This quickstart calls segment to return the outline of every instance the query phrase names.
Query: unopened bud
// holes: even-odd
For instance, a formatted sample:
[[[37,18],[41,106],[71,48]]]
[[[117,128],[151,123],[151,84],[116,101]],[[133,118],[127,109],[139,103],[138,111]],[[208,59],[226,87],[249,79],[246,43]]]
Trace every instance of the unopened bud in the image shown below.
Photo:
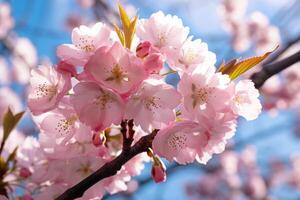
[[[32,196],[28,194],[26,194],[20,198],[22,199],[20,200],[33,200]]]
[[[20,176],[24,178],[27,178],[32,175],[32,174],[28,168],[26,167],[22,167],[20,170]]]
[[[136,51],[136,56],[142,58],[146,57],[146,55],[147,57],[151,49],[151,43],[147,41],[146,41],[141,43],[137,46]]]
[[[93,134],[92,141],[95,146],[98,147],[104,144],[106,140],[105,136],[102,132],[98,133],[100,132],[97,132]]]
[[[75,77],[76,75],[77,77],[77,74],[75,66],[74,66],[63,61],[62,61],[58,63],[57,67],[57,71],[61,73],[70,73],[70,75]]]
[[[153,179],[156,183],[165,182],[166,180],[166,168],[164,164],[160,159],[159,157],[155,156],[154,158],[153,156],[154,162],[152,166],[151,174]]]
[[[22,200],[33,200],[33,199],[30,194],[25,194],[22,198]]]

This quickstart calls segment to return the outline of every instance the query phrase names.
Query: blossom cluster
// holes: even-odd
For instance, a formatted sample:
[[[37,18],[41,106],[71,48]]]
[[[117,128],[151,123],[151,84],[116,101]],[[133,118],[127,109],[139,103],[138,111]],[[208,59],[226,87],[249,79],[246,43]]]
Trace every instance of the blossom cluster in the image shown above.
[[[280,43],[280,34],[279,29],[275,26],[271,25],[267,17],[262,13],[258,11],[252,12],[248,18],[245,16],[248,0],[238,0],[240,1],[232,0],[223,0],[220,6],[220,14],[222,17],[225,28],[232,36],[232,45],[235,50],[239,52],[245,51],[255,44],[255,51],[261,52],[273,49]]]
[[[190,163],[196,161],[205,164],[214,153],[220,153],[224,150],[227,140],[235,134],[238,116],[242,116],[248,120],[256,119],[261,110],[258,91],[251,80],[241,80],[236,83],[227,75],[217,71],[215,66],[216,55],[208,50],[207,44],[189,35],[189,30],[177,16],[166,15],[160,11],[147,18],[136,21],[136,34],[128,35],[137,18],[127,24],[131,29],[113,31],[110,27],[100,22],[91,27],[81,26],[72,30],[72,44],[62,44],[57,49],[57,55],[60,60],[56,66],[44,65],[32,70],[30,81],[30,90],[28,98],[28,106],[40,130],[39,138],[28,137],[20,149],[18,156],[19,165],[30,172],[27,181],[29,193],[36,199],[52,199],[119,155],[122,149],[121,121],[134,120],[134,144],[141,137],[150,133],[154,130],[159,130],[153,141],[153,148],[155,167],[163,167],[157,156],[182,164]],[[140,154],[129,161],[116,175],[97,183],[85,193],[82,199],[100,199],[106,192],[113,193],[126,190],[131,177],[139,174],[145,161],[150,160],[146,154]],[[166,84],[164,71],[170,68],[172,73],[177,72],[180,78],[178,86]],[[158,182],[164,180],[164,174],[155,168],[153,169],[154,179]]]

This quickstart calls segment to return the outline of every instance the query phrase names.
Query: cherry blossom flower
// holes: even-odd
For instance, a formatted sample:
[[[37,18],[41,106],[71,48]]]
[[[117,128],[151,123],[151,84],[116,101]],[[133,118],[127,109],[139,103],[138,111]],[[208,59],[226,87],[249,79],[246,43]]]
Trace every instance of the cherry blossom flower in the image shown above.
[[[199,67],[214,66],[214,65],[216,61],[216,55],[208,50],[208,48],[207,44],[203,42],[199,39],[195,40],[193,40],[190,38],[184,42],[182,46],[178,51],[178,55],[174,55],[172,59],[168,59],[170,60],[170,67],[176,70],[178,70],[188,72],[192,72],[197,67]]]
[[[60,45],[57,49],[57,54],[59,58],[68,63],[76,66],[81,64],[81,66],[85,65],[88,60],[93,53],[101,46],[107,45],[109,42],[111,31],[105,24],[99,22],[94,25],[90,28],[83,25],[78,28],[73,29],[72,34],[72,44],[66,44]]]
[[[76,137],[76,135],[84,134],[89,135],[91,132],[90,128],[81,123],[75,111],[71,106],[66,104],[66,105],[61,106],[60,104],[56,109],[49,112],[48,112],[42,116],[43,119],[40,124],[41,133],[43,133],[52,138],[59,144],[64,144],[70,140],[73,136]],[[90,136],[91,138],[91,133]],[[79,139],[78,137],[77,140]]]
[[[130,97],[127,105],[125,115],[127,119],[134,119],[135,124],[140,125],[145,131],[156,128],[159,129],[171,122],[175,120],[175,113],[174,109],[179,105],[181,99],[181,95],[171,86],[164,83],[163,81],[155,79],[146,79],[142,84],[139,89],[135,94]]]
[[[47,111],[49,111],[55,108],[60,100],[71,88],[70,75],[57,72],[56,69],[50,66],[40,66],[40,67],[31,71],[31,76],[30,81],[31,85],[30,92],[28,98],[28,105],[31,111],[35,115],[37,115]]]
[[[184,116],[188,116],[188,118],[195,119],[195,113],[199,112],[199,110],[205,111],[208,108],[212,108],[218,111],[226,108],[230,99],[230,93],[226,90],[230,81],[228,76],[217,73],[211,72],[207,73],[197,70],[190,74],[183,74],[180,81],[178,85],[178,91],[182,94],[183,98],[183,112]]]
[[[101,87],[95,83],[89,82],[82,82],[77,84],[74,88],[74,93],[71,97],[71,101],[78,116],[80,120],[84,123],[88,125],[93,129],[97,131],[98,130],[104,129],[108,127],[112,124],[118,124],[121,122],[124,111],[124,103],[120,96],[110,90]]]
[[[146,73],[143,67],[142,61],[129,52],[125,49],[119,43],[115,43],[110,47],[102,47],[98,49],[85,66],[87,73],[91,74],[94,79],[101,84],[116,91],[120,94],[125,95],[129,93],[139,85],[146,77]]]
[[[149,19],[142,19],[138,22],[137,31],[137,35],[141,40],[148,41],[153,45],[158,48],[161,52],[167,54],[172,54],[173,50],[178,50],[186,40],[189,33],[189,28],[183,26],[182,20],[176,16],[166,15],[165,16],[163,12],[159,11],[159,12],[152,14]]]
[[[257,118],[260,113],[262,109],[262,107],[258,98],[259,94],[258,90],[254,87],[254,83],[250,80],[240,80],[235,86],[234,98],[232,102],[232,106],[233,112],[244,117],[248,120],[253,120]]]
[[[199,113],[197,119],[201,125],[203,129],[203,134],[206,135],[207,140],[207,144],[202,150],[202,154],[198,154],[197,160],[199,163],[206,164],[208,160],[212,157],[213,154],[219,154],[223,152],[226,144],[228,140],[234,136],[236,129],[237,122],[236,120],[237,116],[230,112],[221,113],[221,112],[217,113],[213,110],[209,109],[205,114]]]
[[[203,135],[203,129],[198,123],[190,121],[183,121],[179,122],[174,122],[165,128],[159,131],[157,135],[153,141],[153,149],[154,153],[170,161],[174,160],[179,163],[182,164],[192,163],[197,157],[198,153],[202,154],[203,148],[207,145],[208,139],[204,133]]]

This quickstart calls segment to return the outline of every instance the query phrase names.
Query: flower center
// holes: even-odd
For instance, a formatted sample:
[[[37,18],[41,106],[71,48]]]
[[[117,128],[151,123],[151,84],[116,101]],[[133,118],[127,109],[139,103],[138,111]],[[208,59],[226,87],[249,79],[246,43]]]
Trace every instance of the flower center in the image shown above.
[[[81,165],[80,167],[77,171],[82,173],[84,176],[88,175],[94,171],[91,169],[91,164],[89,163],[85,163],[87,164],[81,164]]]
[[[186,134],[182,133],[174,133],[176,134],[172,134],[168,139],[168,146],[174,150],[179,150],[183,149],[187,147],[187,138]]]
[[[143,100],[145,106],[148,110],[153,111],[151,110],[156,109],[160,107],[161,107],[158,103],[157,101],[161,99],[159,97],[151,96],[153,97],[149,97]]]
[[[196,52],[192,49],[188,48],[190,49],[187,49],[187,50],[183,56],[184,60],[186,64],[192,64],[194,62],[198,55],[197,52]]]
[[[95,46],[93,44],[93,39],[90,39],[90,36],[89,39],[81,37],[79,39],[79,43],[75,45],[78,48],[86,52],[91,52],[95,50]]]
[[[122,81],[128,82],[129,80],[127,76],[126,77],[126,73],[123,72],[121,67],[118,64],[114,65],[114,66],[111,71],[111,76],[104,80],[107,81],[115,81],[119,84],[121,84]]]
[[[158,44],[155,46],[162,47],[166,45],[167,37],[165,32],[161,32],[159,33],[158,34]]]
[[[113,99],[112,98],[108,93],[102,93],[102,94],[95,98],[94,103],[96,105],[98,105],[102,108],[100,109],[104,109],[106,107],[107,103],[112,102]]]
[[[192,85],[192,90],[193,108],[194,108],[199,104],[201,105],[207,103],[210,95],[213,88],[203,87],[198,89],[193,83]]]
[[[76,115],[72,115],[72,116],[66,119],[62,119],[58,122],[56,127],[55,130],[58,131],[58,132],[61,136],[69,134],[71,131],[72,127],[75,123],[77,119],[77,116]]]
[[[41,85],[40,83],[36,89],[36,97],[38,98],[42,98],[48,96],[50,97],[50,100],[54,97],[57,92],[57,86],[51,85],[46,84],[46,82],[42,84]]]

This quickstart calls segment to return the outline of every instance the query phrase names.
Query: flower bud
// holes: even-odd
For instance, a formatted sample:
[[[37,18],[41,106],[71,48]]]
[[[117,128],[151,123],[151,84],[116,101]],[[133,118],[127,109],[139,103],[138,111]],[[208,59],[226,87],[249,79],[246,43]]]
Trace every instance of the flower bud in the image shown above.
[[[75,77],[76,75],[77,77],[77,74],[75,66],[74,66],[63,61],[62,61],[58,63],[57,67],[57,71],[61,73],[70,73],[70,75]]]
[[[144,67],[147,72],[151,74],[154,73],[158,73],[163,67],[163,58],[162,54],[158,53],[153,53],[149,55],[145,58],[144,65]]]
[[[143,58],[147,56],[149,53],[151,49],[151,43],[147,41],[141,43],[137,46],[136,51],[137,58],[138,57]]]
[[[32,175],[32,174],[28,168],[26,167],[22,167],[20,170],[20,176],[24,178],[27,178]]]
[[[104,144],[106,140],[105,135],[101,132],[102,133],[96,132],[93,134],[92,141],[92,143],[97,147],[98,147]]]
[[[166,180],[166,168],[162,161],[161,161],[159,157],[156,156],[152,159],[154,159],[154,162],[152,166],[151,174],[153,179],[156,183],[165,182]]]
[[[22,199],[20,200],[32,200],[34,199],[30,196],[32,195],[26,194],[20,198]]]

